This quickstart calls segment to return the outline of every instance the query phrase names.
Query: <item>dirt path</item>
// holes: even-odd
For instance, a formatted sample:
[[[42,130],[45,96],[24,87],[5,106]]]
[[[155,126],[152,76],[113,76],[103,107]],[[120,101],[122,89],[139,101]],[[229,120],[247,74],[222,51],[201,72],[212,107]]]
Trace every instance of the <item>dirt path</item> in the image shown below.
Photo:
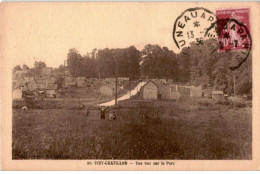
[[[128,99],[132,96],[137,94],[140,90],[142,86],[144,86],[146,82],[143,81],[141,82],[132,90],[128,92],[124,95],[118,98],[117,101],[122,101]],[[111,101],[99,104],[99,106],[111,106],[115,105],[115,101],[114,99],[112,100]]]

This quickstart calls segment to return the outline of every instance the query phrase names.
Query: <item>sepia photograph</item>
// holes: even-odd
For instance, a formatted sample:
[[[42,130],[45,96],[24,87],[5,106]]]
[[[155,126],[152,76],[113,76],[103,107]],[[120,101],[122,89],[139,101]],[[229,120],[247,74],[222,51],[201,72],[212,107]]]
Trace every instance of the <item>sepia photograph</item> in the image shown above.
[[[253,54],[259,43],[254,41],[259,32],[254,21],[259,19],[254,16],[260,7],[258,3],[232,5],[217,3],[143,3],[108,3],[52,3],[37,2],[33,3],[0,3],[0,25],[3,29],[0,47],[2,51],[1,59],[6,66],[4,70],[10,73],[0,82],[10,82],[10,116],[2,113],[1,117],[9,116],[10,122],[10,147],[11,161],[41,160],[45,161],[68,160],[87,160],[84,165],[115,165],[119,166],[130,165],[174,166],[178,160],[232,160],[243,160],[252,161],[254,152],[253,143],[253,114],[253,99],[253,61],[256,54],[259,58],[259,50]]]

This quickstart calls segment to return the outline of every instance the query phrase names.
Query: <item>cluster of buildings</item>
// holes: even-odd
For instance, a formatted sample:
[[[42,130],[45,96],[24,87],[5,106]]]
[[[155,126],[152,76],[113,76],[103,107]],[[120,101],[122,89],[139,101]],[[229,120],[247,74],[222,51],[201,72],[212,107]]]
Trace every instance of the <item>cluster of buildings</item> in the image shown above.
[[[56,96],[57,85],[56,83],[57,77],[52,74],[52,68],[48,67],[42,69],[41,76],[37,77],[31,75],[27,72],[23,70],[19,71],[16,71],[14,75],[13,73],[12,86],[12,93],[13,99],[20,99],[26,95],[36,97],[46,97],[55,98]]]
[[[102,95],[108,96],[113,95],[115,95],[116,89],[116,78],[106,78],[99,81],[100,86],[99,84],[99,93]],[[117,88],[118,88],[117,90],[119,91],[129,87],[130,83],[129,78],[127,77],[118,77],[117,80]]]
[[[165,79],[152,79],[148,81],[147,82],[141,89],[138,95],[139,99],[147,100],[174,99],[178,99],[182,97],[202,97],[202,86],[184,86],[175,84],[170,80],[166,81]]]
[[[189,86],[177,84],[175,84],[170,80],[166,81],[166,79],[152,79],[147,81],[145,85],[141,88],[139,93],[137,97],[139,98],[137,99],[148,100],[152,100],[169,99],[190,98],[188,97],[195,98],[199,98],[203,97],[210,98],[218,100],[223,100],[225,97],[223,91],[213,90],[209,90],[207,91],[203,90],[202,86],[201,85],[197,86]]]
[[[68,71],[62,74],[55,74],[52,67],[46,67],[42,69],[40,76],[34,76],[23,70],[17,71],[13,74],[12,85],[12,91],[13,99],[20,99],[26,96],[30,96],[36,98],[53,98],[60,97],[62,93],[61,91],[65,91],[72,87],[78,88],[82,88],[89,87],[94,89],[97,88],[97,90],[93,90],[92,92],[98,91],[99,94],[107,96],[115,94],[116,79],[114,78],[97,79],[97,78],[76,77],[72,77]],[[118,91],[125,88],[129,85],[129,78],[118,77]],[[57,88],[59,84],[59,89]]]
[[[88,91],[92,92],[96,92],[100,95],[107,96],[111,96],[115,95],[116,89],[116,78],[107,78],[103,79],[80,77],[72,77],[67,71],[61,75],[54,74],[53,68],[47,67],[43,68],[40,76],[33,76],[24,70],[18,71],[13,75],[12,83],[13,93],[13,99],[20,99],[26,96],[31,96],[35,98],[41,97],[42,98],[53,98],[60,97],[61,93],[59,91],[65,90],[71,87],[82,88],[87,87],[85,88],[94,89]],[[135,98],[145,100],[175,99],[190,97],[208,97],[219,100],[225,97],[223,91],[216,91],[210,90],[210,93],[202,89],[202,86],[188,86],[176,84],[171,80],[161,79],[151,79],[146,81],[146,83],[139,91]],[[117,90],[118,92],[125,89],[129,90],[130,84],[129,78],[125,77],[117,77]]]

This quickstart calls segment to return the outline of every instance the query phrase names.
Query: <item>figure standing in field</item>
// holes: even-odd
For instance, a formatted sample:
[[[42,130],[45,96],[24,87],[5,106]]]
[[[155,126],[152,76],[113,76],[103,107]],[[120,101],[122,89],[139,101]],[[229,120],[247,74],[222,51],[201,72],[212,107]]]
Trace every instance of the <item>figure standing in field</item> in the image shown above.
[[[151,108],[147,107],[146,106],[143,117],[144,119],[148,119],[151,112]]]
[[[109,114],[109,120],[116,120],[116,115],[115,111],[111,111]]]
[[[102,105],[100,113],[101,115],[101,119],[105,119],[105,117],[106,111],[104,107]]]
[[[28,109],[26,105],[22,107],[21,106],[22,113],[28,110]]]
[[[87,117],[90,116],[90,109],[88,105],[86,108],[86,115]]]
[[[113,120],[116,120],[117,117],[115,111],[113,111]]]
[[[80,109],[84,110],[82,109],[84,109],[84,105],[82,103],[80,106]]]

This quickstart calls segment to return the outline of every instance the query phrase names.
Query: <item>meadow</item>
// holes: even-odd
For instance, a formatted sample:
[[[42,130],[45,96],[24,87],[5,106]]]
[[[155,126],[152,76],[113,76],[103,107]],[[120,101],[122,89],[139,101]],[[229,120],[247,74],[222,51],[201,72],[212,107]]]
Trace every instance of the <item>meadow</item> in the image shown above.
[[[23,113],[17,108],[13,107],[13,126],[12,155],[13,159],[203,159],[252,159],[252,108],[247,105],[237,105],[234,107],[229,103],[215,102],[211,100],[198,100],[185,99],[176,101],[157,101],[149,102],[128,100],[121,103],[115,108],[109,108],[115,110],[117,115],[117,120],[108,120],[107,115],[105,120],[100,120],[99,109],[93,106],[89,116],[87,117],[85,111],[76,106],[72,108],[61,107],[57,108],[53,107],[46,107],[42,109],[33,108]]]

